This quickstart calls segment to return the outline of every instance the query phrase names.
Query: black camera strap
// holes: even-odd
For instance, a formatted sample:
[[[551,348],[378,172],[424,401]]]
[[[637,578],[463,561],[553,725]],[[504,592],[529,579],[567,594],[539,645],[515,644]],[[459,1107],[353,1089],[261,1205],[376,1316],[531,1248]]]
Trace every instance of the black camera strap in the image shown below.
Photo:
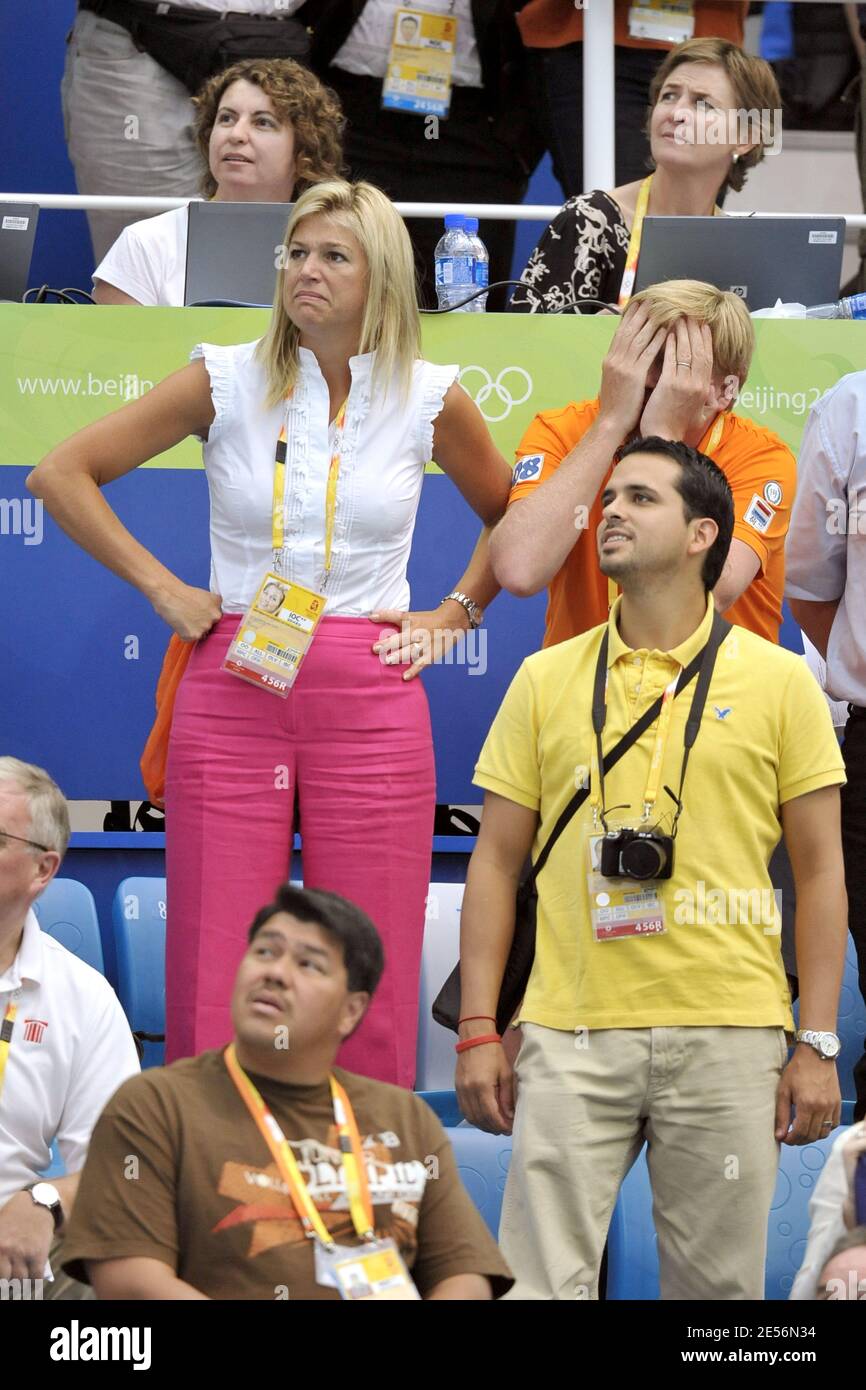
[[[684,749],[678,793],[674,799],[677,806],[671,833],[676,834],[676,825],[682,810],[682,794],[690,752],[696,740],[706,702],[717,653],[731,626],[719,613],[715,611],[708,641],[691,663],[680,672],[673,698],[697,675],[697,681],[684,733]],[[605,811],[604,774],[612,766],[610,754],[604,759],[601,738],[606,719],[607,660],[610,630],[606,630],[600,647],[594,681],[592,719],[596,740],[599,774],[602,824],[606,830]],[[614,751],[620,756],[628,749],[623,745],[627,739],[629,748],[661,713],[664,696],[660,696],[645,714],[628,732]]]
[[[588,797],[591,787],[588,778],[586,784],[579,788],[560,814],[555,825],[532,867],[522,887],[527,891],[533,892],[536,878],[545,865],[557,841]],[[599,757],[600,777],[611,770],[640,737],[649,729],[660,715],[663,697],[659,696],[605,757]],[[706,646],[680,674],[675,692],[676,696],[688,686],[702,668]],[[716,613],[709,641],[715,643],[712,660],[731,626]],[[605,631],[599,665],[596,671],[596,688],[601,674],[602,726],[604,721],[604,691],[608,635]],[[693,744],[700,722],[699,714],[691,740]],[[712,666],[705,677],[708,688]],[[694,708],[690,711],[689,724],[693,721]],[[701,713],[706,697],[705,690],[701,707]]]

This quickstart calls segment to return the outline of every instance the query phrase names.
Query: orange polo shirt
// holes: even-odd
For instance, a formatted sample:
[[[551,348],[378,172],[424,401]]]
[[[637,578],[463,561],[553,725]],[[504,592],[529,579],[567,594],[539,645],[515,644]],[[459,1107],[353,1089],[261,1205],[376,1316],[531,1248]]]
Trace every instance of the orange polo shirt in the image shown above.
[[[796,462],[790,450],[778,436],[752,420],[729,413],[724,416],[723,433],[711,457],[725,474],[733,492],[735,512],[734,536],[755,552],[760,568],[750,585],[724,616],[731,621],[777,644],[784,591],[784,547],[796,485]],[[566,561],[549,586],[544,647],[554,646],[608,620],[608,583],[597,562],[596,534],[602,518],[601,498],[607,478],[590,509],[588,526],[582,530]],[[595,421],[600,407],[597,398],[536,416],[519,444],[509,507],[529,495],[554,472]],[[697,447],[706,452],[712,430],[712,424]]]
[[[528,47],[544,48],[555,47],[583,40],[583,11],[576,7],[573,0],[530,0],[516,16],[523,43]],[[742,0],[696,0],[694,37],[698,38],[717,37],[729,40],[742,46],[744,35],[744,23],[748,7]],[[636,39],[629,35],[628,14],[631,0],[615,0],[615,44],[619,46],[653,49],[671,49],[674,45],[663,41]]]

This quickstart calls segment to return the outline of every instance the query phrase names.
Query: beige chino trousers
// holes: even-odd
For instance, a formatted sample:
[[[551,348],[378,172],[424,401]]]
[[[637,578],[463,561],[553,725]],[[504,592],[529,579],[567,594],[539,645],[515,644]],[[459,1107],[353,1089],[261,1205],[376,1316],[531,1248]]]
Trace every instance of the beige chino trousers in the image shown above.
[[[619,1186],[647,1139],[663,1300],[763,1300],[767,1223],[779,1165],[774,1120],[777,1085],[788,1054],[782,1028],[692,1027],[562,1031],[525,1023],[517,1065],[518,1089],[512,1158],[503,1203],[499,1242],[517,1281],[508,1298],[539,1300],[597,1298],[599,1264]]]

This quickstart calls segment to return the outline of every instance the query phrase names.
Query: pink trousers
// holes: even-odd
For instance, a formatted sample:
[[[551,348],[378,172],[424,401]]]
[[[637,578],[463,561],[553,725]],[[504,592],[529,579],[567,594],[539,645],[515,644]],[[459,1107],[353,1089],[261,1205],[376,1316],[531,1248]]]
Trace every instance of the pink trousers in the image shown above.
[[[219,669],[240,618],[225,615],[195,649],[179,689],[173,719],[167,769],[167,938],[166,961],[167,1061],[222,1044],[231,1037],[229,998],[251,920],[290,873],[296,792],[299,804],[304,885],[341,893],[369,913],[383,940],[387,967],[365,1021],[339,1053],[340,1066],[408,1088],[414,1083],[421,947],[431,862],[435,775],[427,697],[419,680],[403,682],[401,666],[384,666],[370,648],[381,630],[366,619],[324,618],[293,688],[285,700]]]

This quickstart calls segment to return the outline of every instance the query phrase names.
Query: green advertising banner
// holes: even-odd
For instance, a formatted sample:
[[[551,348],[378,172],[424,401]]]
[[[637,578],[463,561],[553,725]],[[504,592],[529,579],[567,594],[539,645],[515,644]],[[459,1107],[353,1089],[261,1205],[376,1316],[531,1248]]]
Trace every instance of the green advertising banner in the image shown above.
[[[4,749],[51,769],[68,795],[81,801],[141,797],[138,759],[153,718],[153,697],[168,631],[138,590],[109,573],[66,536],[24,487],[26,471],[63,438],[141,394],[188,361],[191,348],[202,340],[223,344],[253,340],[265,330],[269,311],[0,305],[0,569],[5,645],[12,658],[0,663],[0,703]],[[500,450],[510,461],[533,415],[597,393],[604,353],[617,324],[612,317],[452,315],[424,318],[424,354],[435,362],[460,364],[462,384],[478,405]],[[433,667],[424,676],[434,733],[439,801],[459,805],[477,803],[471,772],[487,730],[521,660],[541,644],[545,595],[522,600],[504,593],[489,608],[477,653],[463,665]],[[857,323],[758,321],[756,360],[737,409],[778,433],[796,452],[810,407],[845,373],[866,368],[866,330]],[[132,535],[186,583],[208,584],[208,500],[199,444],[190,439],[112,484],[107,499]],[[422,489],[409,570],[413,606],[432,606],[461,576],[478,534],[478,520],[450,482],[440,474]],[[782,639],[799,648],[799,632],[782,630]]]
[[[269,314],[266,310],[182,309],[0,305],[0,465],[31,466],[62,438],[145,391],[187,362],[191,348],[201,340],[222,344],[250,341],[263,334]],[[598,393],[601,362],[617,322],[610,316],[597,317],[451,314],[423,319],[424,355],[434,361],[460,363],[462,384],[479,406],[501,451],[510,459],[533,415]],[[866,368],[866,330],[855,322],[760,320],[756,322],[757,351],[736,410],[777,432],[796,453],[810,407],[843,375]],[[189,439],[146,467],[201,468],[201,450]]]

